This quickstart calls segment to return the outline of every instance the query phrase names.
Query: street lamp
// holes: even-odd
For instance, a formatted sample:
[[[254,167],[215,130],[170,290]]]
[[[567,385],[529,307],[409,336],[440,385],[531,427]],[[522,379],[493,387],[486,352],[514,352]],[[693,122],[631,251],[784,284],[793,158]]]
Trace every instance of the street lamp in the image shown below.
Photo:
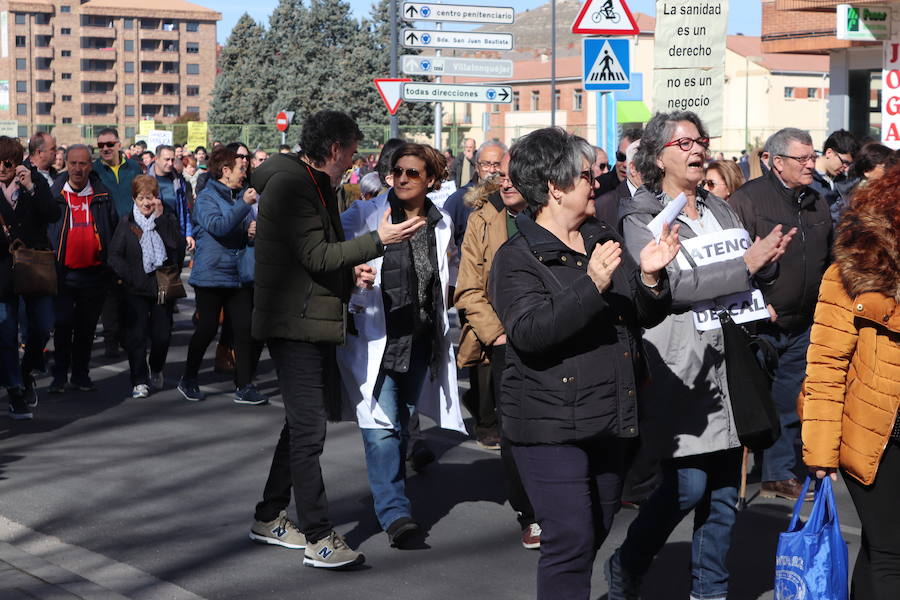
[[[764,57],[756,56],[745,56],[745,149],[749,148],[749,90],[750,62],[762,61]]]

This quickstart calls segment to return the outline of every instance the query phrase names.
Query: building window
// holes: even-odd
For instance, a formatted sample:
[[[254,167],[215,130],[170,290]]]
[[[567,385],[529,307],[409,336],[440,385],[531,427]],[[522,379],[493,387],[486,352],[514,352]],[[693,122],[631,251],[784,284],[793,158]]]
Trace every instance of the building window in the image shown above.
[[[179,71],[179,63],[175,62],[167,62],[162,62],[162,72],[169,74],[177,74]]]
[[[16,58],[16,69],[19,70],[26,70],[26,59],[22,58]]]
[[[186,73],[190,75],[200,75],[200,65],[195,63],[188,63]]]
[[[41,115],[47,115],[51,114],[52,103],[46,102],[37,102],[35,109],[36,114]]]
[[[167,52],[178,52],[178,41],[167,40],[162,42],[162,51]]]
[[[514,91],[513,93],[511,111],[520,111],[520,95],[518,91]]]
[[[140,19],[140,25],[141,29],[159,29],[159,21],[155,19]]]
[[[63,117],[62,120],[62,124],[72,124],[73,120],[71,117]]]
[[[51,38],[51,36],[47,35],[36,35],[35,38],[35,47],[49,47]]]
[[[164,105],[163,110],[163,117],[175,117],[179,116],[180,109],[180,105]]]
[[[134,22],[133,18],[124,18],[123,21],[123,28],[127,30],[130,30],[134,28]]]
[[[50,23],[51,15],[46,13],[36,13],[34,16],[34,21],[36,25],[49,25]]]
[[[35,60],[35,68],[38,70],[47,70],[51,68],[52,58],[48,57],[37,57]]]
[[[531,91],[531,102],[530,111],[539,111],[540,91]]]
[[[135,88],[134,84],[125,84],[124,89],[124,91],[125,95],[132,96],[134,95]]]
[[[186,95],[189,96],[199,96],[200,92],[199,90],[199,86],[193,86],[189,85],[188,87],[187,85],[187,90]]]
[[[126,117],[134,117],[135,115],[135,106],[131,105],[126,105],[125,107],[125,111],[124,113]]]
[[[61,79],[66,80],[71,80],[72,78],[72,74],[70,73],[61,73]]]
[[[560,104],[561,92],[558,90],[556,90],[554,96],[554,109],[556,110],[560,110]]]
[[[19,115],[27,115],[27,104],[23,103],[18,103],[16,106],[16,114]]]
[[[63,13],[70,13],[71,11],[71,6],[67,5],[61,5],[60,8],[60,12]]]
[[[126,39],[125,41],[124,39],[124,50],[128,52],[134,51],[134,40],[130,39]]]
[[[818,96],[817,95],[818,88],[807,88],[807,98],[810,99],[814,99]]]
[[[573,92],[573,111],[581,111],[583,108],[583,91],[580,89],[575,89]]]
[[[187,42],[186,47],[186,52],[190,54],[199,54],[199,42]]]
[[[20,80],[16,81],[16,92],[21,93],[26,93],[27,91],[27,82],[25,81]]]
[[[70,95],[62,95],[62,101],[65,102],[71,102],[72,100],[72,96]]]
[[[127,138],[131,138],[135,137],[135,127],[126,127],[125,130],[125,137]]]
[[[26,23],[26,14],[24,13],[15,13],[15,24],[20,25],[25,25]]]
[[[63,35],[71,35],[71,28],[61,28],[60,30],[60,34]]]
[[[200,110],[199,106],[188,106],[186,111],[187,113],[199,115],[200,114]]]
[[[178,84],[166,83],[162,85],[162,94],[167,95],[179,95],[179,88]]]
[[[177,26],[177,22],[173,21],[164,21],[162,25],[162,30],[167,31],[175,31],[179,28]]]
[[[25,40],[27,40],[26,36],[15,36],[15,46],[18,47],[26,47],[27,41]]]
[[[785,87],[784,90],[784,97],[787,98],[793,98],[794,96],[794,88],[792,87]]]
[[[187,21],[186,24],[186,31],[189,32],[197,32],[199,29],[199,22],[195,21]]]
[[[50,92],[53,84],[53,80],[46,80],[40,79],[35,81],[35,92]]]
[[[61,57],[71,57],[71,50],[61,50]]]
[[[127,73],[133,73],[135,68],[135,63],[132,61],[126,61],[124,65],[124,71]]]

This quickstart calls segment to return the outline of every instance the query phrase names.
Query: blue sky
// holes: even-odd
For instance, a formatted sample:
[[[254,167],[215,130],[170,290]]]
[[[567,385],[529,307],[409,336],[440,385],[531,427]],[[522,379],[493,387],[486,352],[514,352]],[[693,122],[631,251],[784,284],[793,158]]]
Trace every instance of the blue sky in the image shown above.
[[[258,0],[249,4],[244,0],[220,0],[215,3],[204,0],[194,0],[200,4],[209,6],[222,13],[223,18],[218,25],[218,41],[224,44],[233,26],[244,12],[248,12],[253,18],[267,26],[269,15],[277,4],[277,0]],[[729,21],[728,34],[759,35],[761,26],[761,9],[759,0],[732,0],[729,4]],[[476,0],[449,0],[443,3],[515,6],[518,12],[544,5],[548,0],[491,0],[480,2]],[[656,0],[626,0],[631,11],[638,11],[646,14],[655,15]],[[349,0],[353,10],[357,17],[368,15],[372,0]]]

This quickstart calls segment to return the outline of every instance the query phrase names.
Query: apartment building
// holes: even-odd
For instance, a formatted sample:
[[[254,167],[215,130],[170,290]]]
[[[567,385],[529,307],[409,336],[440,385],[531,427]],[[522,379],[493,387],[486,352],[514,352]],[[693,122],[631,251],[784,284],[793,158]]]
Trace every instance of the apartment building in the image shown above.
[[[62,141],[72,142],[92,137],[94,128],[112,124],[125,128],[120,134],[133,138],[139,119],[150,118],[168,124],[184,113],[194,113],[205,121],[216,74],[216,25],[222,14],[183,0],[0,0],[0,120],[18,121],[18,135],[23,138],[38,129],[51,131]]]

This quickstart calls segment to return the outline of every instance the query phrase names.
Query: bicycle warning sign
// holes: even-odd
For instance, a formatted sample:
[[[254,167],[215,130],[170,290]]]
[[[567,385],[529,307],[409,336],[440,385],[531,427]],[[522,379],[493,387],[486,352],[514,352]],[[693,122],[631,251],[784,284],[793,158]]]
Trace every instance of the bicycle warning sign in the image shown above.
[[[628,90],[630,86],[630,60],[631,40],[627,39],[605,38],[585,38],[583,42],[583,84],[585,90],[598,91],[605,91]]]
[[[633,16],[624,0],[586,0],[572,26],[572,32],[578,34],[621,35],[635,35],[639,33],[639,29]]]

